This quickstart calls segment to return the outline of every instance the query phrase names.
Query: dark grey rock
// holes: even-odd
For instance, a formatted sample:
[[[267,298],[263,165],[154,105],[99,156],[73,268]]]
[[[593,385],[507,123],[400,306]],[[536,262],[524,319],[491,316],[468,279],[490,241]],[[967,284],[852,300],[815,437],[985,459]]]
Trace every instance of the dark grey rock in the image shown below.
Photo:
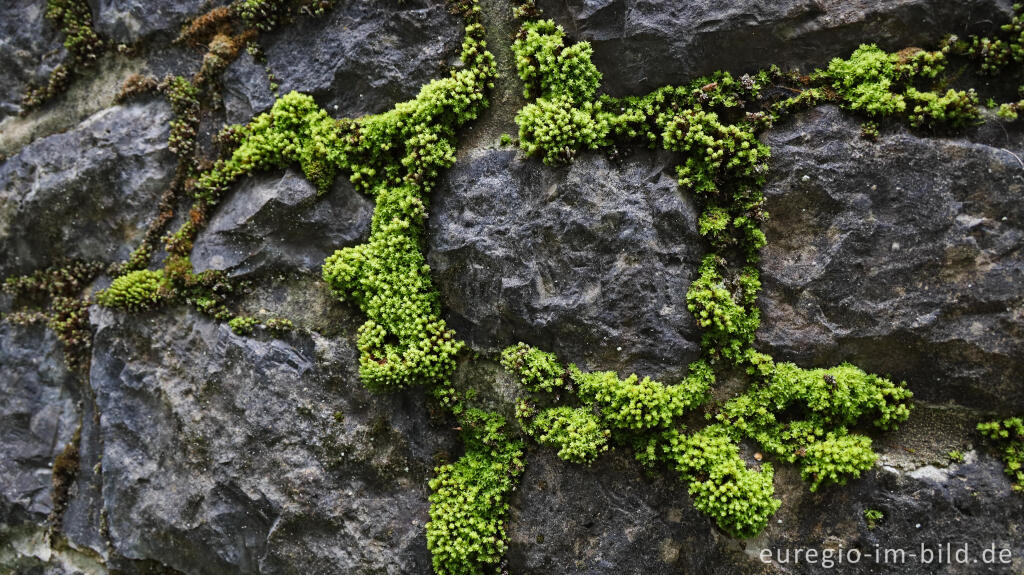
[[[171,114],[169,106],[160,100],[111,108],[95,114],[70,131],[37,140],[0,165],[0,251],[4,256],[0,262],[0,277],[44,267],[61,258],[76,258],[112,262],[125,259],[145,232],[146,225],[156,214],[159,198],[173,178],[176,161],[167,144]]]
[[[423,84],[433,78],[447,75],[446,70],[457,59],[462,38],[463,26],[459,18],[449,13],[445,3],[428,0],[411,0],[400,3],[383,3],[373,0],[348,0],[339,3],[326,15],[314,18],[301,18],[293,25],[265,37],[263,44],[268,63],[280,85],[279,93],[284,94],[294,90],[311,94],[335,117],[352,116],[385,111],[397,103],[415,96]],[[249,96],[249,101],[258,101],[255,96]],[[261,90],[258,84],[252,89]]]
[[[1024,366],[1024,293],[1020,288],[1024,279],[1024,209],[1019,199],[1024,195],[1024,168],[1017,157],[1023,153],[955,138],[921,137],[903,132],[883,135],[876,144],[860,138],[858,121],[829,106],[804,113],[768,134],[765,141],[772,147],[771,179],[766,189],[771,220],[766,226],[768,241],[763,263],[764,290],[759,301],[764,313],[758,344],[778,357],[822,366],[849,360],[867,370],[905,380],[920,400],[1020,412],[1024,405],[1020,374]]]
[[[226,122],[230,124],[246,124],[256,115],[269,109],[273,104],[275,99],[272,93],[266,67],[256,62],[252,55],[244,52],[223,72],[223,90],[222,95]]]
[[[696,228],[696,210],[691,199],[680,191],[671,173],[672,157],[640,151],[617,163],[595,154],[582,155],[569,167],[554,169],[506,150],[479,150],[451,169],[434,195],[429,224],[429,261],[449,322],[460,336],[479,349],[493,351],[522,339],[590,368],[631,371],[672,381],[682,376],[686,365],[698,355],[699,334],[685,303],[685,294],[697,271],[704,247]]]
[[[983,549],[1010,550],[1012,560],[1010,564],[992,565],[984,572],[1018,574],[1024,563],[1024,499],[1012,492],[1001,463],[988,455],[968,452],[965,464],[948,467],[923,466],[905,473],[890,467],[878,467],[846,485],[811,493],[792,466],[778,467],[775,479],[776,493],[783,504],[760,537],[737,541],[718,532],[713,522],[692,507],[685,484],[668,472],[646,475],[626,454],[611,452],[589,468],[561,461],[544,449],[532,454],[511,507],[509,571],[526,574],[673,573],[825,573],[821,561],[826,550],[834,555],[830,573],[977,573],[977,563],[946,565],[936,572],[937,561],[927,565],[919,560],[922,544],[934,550],[949,542],[954,549],[968,545],[971,560],[982,561]],[[885,556],[873,557],[874,549],[902,549],[907,553],[905,562],[885,564]],[[886,517],[872,530],[863,519],[865,509],[881,510]],[[847,558],[853,549],[863,558],[855,565],[834,563],[839,549]],[[817,550],[817,562],[794,561],[794,550]]]
[[[52,331],[41,325],[17,326],[5,321],[0,323],[0,525],[15,525],[25,522],[43,522],[52,510],[52,466],[55,458],[72,438],[79,421],[76,399],[76,379],[66,368],[61,347]]]
[[[594,62],[604,74],[604,91],[617,96],[642,94],[666,84],[680,84],[720,69],[740,73],[753,72],[776,63],[784,69],[798,68],[807,71],[826,65],[832,57],[846,56],[863,43],[877,43],[886,49],[897,50],[908,46],[935,47],[945,34],[988,33],[1011,18],[1011,0],[899,0],[884,2],[873,0],[760,0],[743,2],[648,0],[539,0],[545,16],[556,19],[574,39],[590,41],[594,48]]]
[[[308,272],[318,270],[326,257],[339,248],[363,241],[368,237],[374,202],[355,191],[346,178],[338,178],[333,188],[321,197],[299,171],[288,170],[281,174],[262,174],[245,178],[218,208],[195,242],[192,260],[197,271],[209,269],[226,270],[233,276],[280,270]]]
[[[558,460],[550,450],[539,450],[530,456],[519,488],[513,497],[509,528],[510,548],[508,554],[510,572],[520,574],[704,573],[711,574],[756,573],[742,551],[741,543],[718,533],[712,521],[695,510],[689,500],[685,484],[670,475],[647,477],[627,455],[618,452],[604,456],[590,468]]]
[[[173,39],[178,35],[183,24],[193,17],[215,6],[226,3],[226,0],[88,0],[93,16],[94,29],[102,36],[116,43],[131,44],[150,35],[162,33]]]
[[[98,310],[93,315],[97,327],[91,377],[101,415],[103,496],[114,553],[130,559],[154,559],[185,573],[428,573],[430,561],[424,535],[428,504],[426,482],[436,453],[454,450],[453,432],[430,425],[423,393],[413,392],[394,396],[372,395],[363,389],[356,374],[356,351],[351,340],[327,340],[313,333],[295,333],[288,341],[239,337],[227,327],[179,307],[160,313],[127,318]]]
[[[45,85],[52,70],[63,61],[66,53],[63,47],[63,37],[45,16],[46,3],[33,0],[5,0],[0,6],[0,121],[21,111],[21,99],[30,85]]]

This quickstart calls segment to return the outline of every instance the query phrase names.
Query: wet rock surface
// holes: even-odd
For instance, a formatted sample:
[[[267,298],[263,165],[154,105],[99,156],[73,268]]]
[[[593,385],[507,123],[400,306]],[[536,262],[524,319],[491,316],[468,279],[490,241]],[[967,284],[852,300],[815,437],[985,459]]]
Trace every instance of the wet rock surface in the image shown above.
[[[1024,364],[1024,293],[1020,288],[1024,279],[1024,211],[1019,200],[1024,192],[1024,168],[1017,158],[1023,149],[1001,137],[993,145],[957,138],[925,137],[898,130],[872,142],[860,138],[858,122],[830,106],[804,113],[769,133],[764,140],[772,147],[771,180],[766,189],[771,220],[766,226],[768,242],[763,261],[762,327],[758,334],[759,345],[779,357],[821,366],[850,361],[867,370],[906,380],[918,399],[1014,412],[1024,409],[1024,394],[1019,375]]]
[[[944,0],[900,0],[884,2],[869,0],[759,0],[751,2],[720,2],[709,0],[682,3],[669,0],[540,0],[538,4],[546,17],[555,19],[574,39],[590,41],[594,49],[594,62],[604,73],[603,89],[614,96],[638,95],[667,84],[680,84],[721,69],[743,74],[776,64],[785,69],[797,68],[806,71],[826,65],[832,57],[848,55],[862,43],[874,43],[893,51],[909,46],[933,47],[948,33],[964,34],[990,31],[1010,17],[1012,1],[1006,0],[971,0],[951,3]]]
[[[279,94],[295,90],[312,95],[334,117],[354,116],[385,111],[398,102],[415,96],[423,84],[436,77],[446,75],[447,68],[458,58],[463,26],[457,17],[451,14],[443,3],[424,0],[412,0],[398,4],[387,4],[371,0],[342,1],[325,16],[302,18],[295,25],[269,35],[264,42],[267,63],[279,83]],[[263,100],[250,96],[250,100],[262,104]]]
[[[425,573],[430,566],[422,527],[427,520],[426,483],[435,454],[455,450],[453,433],[429,423],[422,393],[387,397],[364,391],[354,370],[356,351],[348,340],[327,340],[314,333],[295,333],[288,341],[237,336],[227,327],[179,308],[133,318],[98,311],[91,382],[101,416],[103,503],[113,551],[127,558],[155,560],[186,573],[378,572],[383,573]]]
[[[146,225],[156,215],[159,198],[173,179],[176,159],[166,146],[172,114],[164,102],[152,101],[107,109],[94,115],[70,131],[37,140],[0,165],[0,251],[4,256],[0,263],[0,276],[24,273],[46,266],[62,258],[76,258],[106,262],[115,262],[125,259],[145,232]]]
[[[53,461],[72,438],[79,422],[79,411],[77,405],[77,380],[66,368],[61,347],[53,333],[42,325],[18,326],[0,322],[0,349],[4,355],[0,363],[0,523],[8,526],[45,521],[53,508],[51,493]]]
[[[269,173],[248,177],[235,186],[231,194],[217,209],[195,243],[192,260],[197,272],[208,269],[225,270],[232,276],[278,271],[301,272],[317,272],[326,257],[337,249],[361,242],[368,236],[373,207],[372,200],[356,192],[345,177],[338,178],[333,188],[320,197],[314,188],[298,170],[288,170],[283,173]]]
[[[586,368],[615,369],[626,375],[634,371],[671,382],[685,374],[685,366],[698,354],[699,334],[684,301],[705,248],[696,230],[697,211],[691,198],[679,191],[672,173],[672,157],[639,150],[616,162],[596,153],[581,156],[569,167],[553,169],[511,150],[480,150],[452,168],[433,196],[429,226],[430,243],[428,258],[450,324],[474,347],[492,352],[521,340],[552,350]]]
[[[100,35],[118,43],[130,44],[151,35],[160,34],[172,39],[177,36],[184,24],[193,17],[201,14],[211,7],[228,3],[223,0],[88,0],[94,19],[94,28]]]
[[[44,16],[46,4],[32,0],[6,0],[0,7],[0,121],[21,111],[21,99],[30,86],[45,84],[51,71],[62,62],[66,54],[62,36]]]

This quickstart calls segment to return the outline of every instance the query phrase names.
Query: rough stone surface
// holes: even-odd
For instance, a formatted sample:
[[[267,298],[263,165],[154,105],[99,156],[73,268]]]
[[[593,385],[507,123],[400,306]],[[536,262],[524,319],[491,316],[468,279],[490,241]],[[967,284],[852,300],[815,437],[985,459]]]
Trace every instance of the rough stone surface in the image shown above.
[[[876,43],[885,48],[896,50],[909,46],[933,47],[948,33],[990,32],[997,23],[1009,20],[1011,0],[898,0],[882,2],[875,0],[760,0],[743,2],[650,0],[539,0],[544,16],[556,19],[574,39],[590,41],[594,48],[594,62],[604,73],[604,90],[616,96],[641,94],[666,84],[680,84],[722,68],[737,73],[753,72],[776,63],[784,69],[797,68],[808,71],[827,64],[832,57],[847,55],[863,43]]]
[[[363,241],[368,236],[373,207],[372,201],[354,190],[346,178],[338,178],[333,188],[321,197],[299,171],[288,170],[283,173],[262,174],[245,179],[218,208],[195,243],[192,260],[197,271],[208,269],[227,270],[234,276],[277,270],[308,272],[318,270],[326,257],[337,249]]]
[[[671,156],[638,151],[618,162],[597,154],[584,155],[568,168],[551,169],[512,150],[480,150],[452,168],[434,195],[429,225],[430,243],[428,257],[450,324],[473,346],[493,352],[520,339],[556,352],[589,368],[616,369],[627,375],[632,371],[672,381],[685,374],[685,366],[698,355],[699,335],[684,299],[705,248],[696,230],[696,207],[676,186]]]
[[[423,394],[371,395],[363,389],[355,372],[356,351],[349,340],[327,340],[315,334],[296,333],[287,341],[235,336],[228,327],[178,308],[133,318],[96,311],[97,332],[90,380],[101,415],[103,501],[114,551],[130,559],[154,559],[185,573],[253,573],[332,572],[425,573],[430,569],[423,528],[427,518],[426,483],[435,454],[454,450],[453,433],[429,423]]]
[[[0,276],[29,272],[61,258],[76,258],[112,262],[126,258],[144,233],[148,221],[156,215],[157,202],[173,177],[176,159],[167,148],[168,124],[172,117],[169,106],[159,100],[108,109],[94,115],[71,131],[37,140],[0,165],[0,251],[4,256],[0,263]]]
[[[414,97],[422,84],[436,77],[447,75],[446,70],[458,57],[463,27],[458,18],[449,13],[444,3],[427,0],[411,0],[398,4],[388,4],[373,0],[351,0],[338,3],[326,16],[299,19],[294,25],[269,35],[264,43],[267,61],[279,84],[279,93],[284,94],[294,90],[314,95],[322,106],[335,117],[354,116],[387,110],[396,103]],[[250,96],[250,101],[263,102]]]
[[[117,43],[130,44],[152,34],[162,33],[172,38],[177,36],[183,24],[191,18],[204,12],[207,8],[227,3],[223,0],[88,0],[94,19],[94,28],[100,35]]]
[[[0,6],[0,120],[21,111],[21,99],[30,85],[43,85],[47,81],[49,74],[65,57],[62,36],[44,16],[46,3],[33,0],[5,0]]]
[[[986,572],[1012,574],[1024,567],[1024,500],[1013,493],[999,461],[969,452],[965,464],[946,467],[922,467],[908,474],[883,466],[844,486],[810,493],[795,469],[784,466],[776,472],[776,494],[784,503],[761,536],[741,542],[720,534],[710,520],[693,510],[684,484],[665,471],[648,476],[623,452],[604,456],[590,468],[560,461],[548,451],[532,453],[520,487],[512,502],[509,561],[511,572],[562,574],[607,573],[821,573],[824,550],[862,553],[859,565],[833,565],[829,573],[933,573],[932,568],[917,561],[922,544],[934,550],[950,542],[955,549],[968,545],[969,563],[947,566],[941,573],[976,573],[984,549],[1010,550],[1011,563],[994,565]],[[875,547],[904,550],[906,562],[873,558]],[[886,517],[872,530],[863,519],[865,509],[881,510]],[[816,549],[819,554],[816,564],[793,560],[797,549]],[[762,562],[761,552],[770,552],[771,561]]]
[[[275,99],[272,93],[266,67],[256,62],[252,55],[243,52],[225,71],[223,76],[224,86],[223,96],[226,122],[230,124],[245,124],[258,113],[268,110],[273,104]]]
[[[825,107],[804,113],[768,134],[765,141],[772,147],[771,180],[766,189],[771,220],[766,227],[768,242],[763,261],[762,327],[758,334],[759,344],[777,356],[825,366],[848,360],[867,370],[906,380],[919,399],[1015,412],[1024,409],[1024,390],[1019,381],[1024,362],[1024,258],[1020,252],[1024,241],[1024,168],[1004,140],[992,146],[961,139],[916,136],[901,130],[882,136],[876,144],[859,137],[859,122],[834,108]]]
[[[18,326],[0,322],[0,462],[0,525],[17,525],[24,522],[43,522],[53,508],[51,497],[52,465],[55,458],[72,438],[79,420],[76,404],[76,379],[66,368],[61,347],[53,333],[41,325]]]

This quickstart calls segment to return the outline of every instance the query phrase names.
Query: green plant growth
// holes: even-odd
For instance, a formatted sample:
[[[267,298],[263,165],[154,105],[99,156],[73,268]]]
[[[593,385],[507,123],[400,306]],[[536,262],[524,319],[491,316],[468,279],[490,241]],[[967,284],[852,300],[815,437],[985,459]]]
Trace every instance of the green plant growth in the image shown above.
[[[909,417],[909,391],[882,378],[868,374],[848,364],[830,369],[803,369],[788,363],[776,363],[763,354],[746,359],[757,381],[748,390],[713,408],[715,422],[689,435],[679,421],[687,413],[707,404],[716,377],[709,364],[699,361],[690,365],[690,374],[678,385],[667,385],[634,376],[622,380],[612,372],[583,373],[574,364],[564,370],[551,355],[521,343],[502,352],[502,365],[520,379],[528,393],[516,408],[523,428],[541,444],[559,447],[558,457],[578,463],[591,463],[605,448],[606,440],[631,445],[642,464],[666,464],[688,482],[696,507],[711,516],[724,531],[743,538],[758,534],[781,503],[773,497],[773,467],[768,463],[750,469],[740,455],[740,441],[751,439],[782,462],[797,464],[813,492],[824,484],[842,484],[874,465],[876,457],[868,437],[850,432],[851,427],[868,423],[887,430]],[[555,405],[540,410],[539,405]],[[579,403],[578,408],[564,402]]]
[[[311,98],[294,92],[279,99],[272,109],[238,130],[240,143],[231,156],[201,177],[196,187],[196,201],[214,204],[230,182],[245,173],[297,163],[321,192],[326,190],[340,171],[348,174],[355,187],[377,199],[368,243],[337,251],[323,264],[323,277],[341,298],[355,301],[368,317],[359,330],[360,374],[365,385],[375,388],[392,388],[443,381],[455,367],[454,358],[462,346],[440,316],[440,305],[421,249],[427,196],[440,171],[454,163],[454,128],[476,117],[487,103],[484,93],[494,77],[493,57],[484,48],[482,25],[467,24],[461,59],[467,66],[452,72],[450,77],[425,84],[415,100],[398,104],[391,111],[354,120],[332,120]]]
[[[864,510],[863,515],[867,526],[869,530],[875,529],[880,522],[884,519],[884,513],[880,510],[868,508]]]
[[[1014,483],[1013,490],[1024,492],[1024,417],[1015,417],[999,421],[980,423],[977,428],[984,436],[992,440],[1000,454],[1006,466],[1006,472]]]
[[[63,346],[65,360],[70,370],[80,373],[86,369],[90,359],[92,335],[89,320],[89,301],[82,294],[93,280],[103,271],[105,266],[96,262],[72,262],[52,266],[25,276],[8,277],[4,280],[3,291],[13,297],[14,312],[6,315],[4,319],[16,324],[44,323],[55,332]]]
[[[86,0],[47,0],[45,15],[64,35],[64,46],[68,53],[68,58],[53,69],[45,86],[30,88],[22,98],[22,104],[25,112],[32,110],[66,90],[77,70],[92,65],[96,60],[104,47],[104,43],[92,28],[92,13]]]
[[[427,545],[431,552],[434,570],[439,575],[475,575],[495,572],[507,548],[504,522],[508,511],[507,497],[515,487],[523,468],[523,443],[509,437],[504,429],[506,421],[498,415],[475,409],[465,409],[460,418],[466,453],[453,463],[436,467],[434,478],[430,480],[430,520],[426,526]]]
[[[116,278],[109,287],[96,294],[96,300],[101,306],[136,311],[153,308],[167,300],[172,296],[172,286],[162,270],[138,270]]]
[[[951,462],[955,463],[960,464],[964,463],[965,457],[961,450],[951,450],[947,455]]]

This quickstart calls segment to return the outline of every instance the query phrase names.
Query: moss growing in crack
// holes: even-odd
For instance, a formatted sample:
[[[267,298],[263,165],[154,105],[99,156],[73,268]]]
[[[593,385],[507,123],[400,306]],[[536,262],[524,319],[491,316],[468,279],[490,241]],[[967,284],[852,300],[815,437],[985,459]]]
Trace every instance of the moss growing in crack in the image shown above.
[[[105,265],[95,262],[71,262],[52,266],[25,276],[5,278],[3,290],[14,297],[14,306],[17,311],[6,316],[7,320],[17,324],[43,322],[56,333],[64,348],[64,356],[69,369],[78,372],[88,367],[92,337],[89,323],[88,300],[83,293],[91,282],[104,270]]]
[[[596,460],[599,455],[608,449],[608,442],[611,432],[603,426],[601,419],[593,413],[591,409],[566,406],[559,406],[540,411],[523,427],[539,444],[558,448],[557,454],[559,458],[571,462],[589,464]]]
[[[523,468],[523,444],[509,437],[504,429],[506,421],[498,415],[475,409],[466,409],[460,417],[466,453],[455,462],[435,468],[435,477],[430,480],[430,521],[426,524],[427,544],[432,556],[434,572],[440,575],[475,575],[494,572],[507,549],[505,522],[508,510],[507,498],[514,489]]]
[[[64,35],[64,46],[68,53],[68,59],[57,66],[51,73],[45,86],[30,88],[22,98],[23,112],[30,111],[63,92],[67,89],[75,72],[81,68],[90,66],[95,62],[104,46],[103,42],[92,27],[92,13],[86,0],[48,0],[45,15]]]
[[[948,45],[978,61],[983,73],[994,75],[1001,72],[1012,63],[1024,63],[1024,4],[1018,3],[1013,5],[1014,14],[1010,22],[1001,27],[1002,37],[993,38],[973,36],[966,42],[961,42],[954,37],[949,40]]]
[[[977,428],[983,435],[993,441],[1006,467],[1005,471],[1013,483],[1013,490],[1024,493],[1024,417],[1015,417],[999,421],[980,423]]]
[[[945,55],[943,51],[931,52],[911,49],[897,53],[888,53],[874,45],[862,45],[848,59],[834,58],[827,69],[816,74],[815,80],[825,82],[837,91],[844,106],[851,110],[873,117],[904,116],[912,127],[924,127],[932,129],[943,127],[958,129],[977,122],[979,118],[978,97],[973,91],[947,90],[944,94],[919,90],[914,84],[935,79],[945,69]]]
[[[243,22],[246,26],[264,31],[272,31],[284,22],[300,14],[315,16],[324,15],[333,5],[335,0],[236,0],[231,6],[232,10]]]
[[[237,335],[248,335],[252,333],[254,329],[259,323],[257,319],[249,316],[237,316],[229,320],[228,324],[232,331]]]
[[[723,357],[737,363],[745,359],[745,353],[752,343],[760,323],[760,311],[756,305],[756,297],[760,287],[759,274],[755,268],[749,266],[732,282],[727,282],[723,274],[723,260],[713,254],[705,257],[699,270],[699,278],[691,284],[686,296],[688,309],[694,316],[702,330],[702,347],[705,353],[713,357]]]
[[[421,249],[426,208],[426,196],[439,173],[454,162],[454,128],[476,117],[487,102],[483,93],[494,77],[493,57],[485,49],[482,25],[472,22],[467,25],[461,56],[466,67],[452,72],[451,77],[427,83],[414,100],[398,104],[391,111],[354,120],[333,120],[307,96],[292,92],[277,101],[271,111],[256,118],[247,126],[237,128],[240,143],[231,156],[200,177],[196,190],[197,201],[212,206],[229,184],[243,173],[298,163],[309,180],[324,192],[339,172],[347,173],[356,188],[373,196],[377,202],[368,243],[337,251],[324,263],[323,277],[339,297],[357,302],[368,318],[359,331],[360,373],[365,384],[378,389],[443,381],[454,368],[454,356],[462,347],[440,316],[440,304]]]
[[[551,392],[563,387],[567,373],[554,354],[546,352],[523,343],[504,349],[501,355],[501,364],[508,371],[515,374],[526,389],[532,392]]]
[[[695,362],[691,367],[691,374],[677,385],[666,385],[645,377],[641,380],[635,374],[621,380],[615,372],[598,372],[584,373],[574,366],[570,366],[569,371],[576,388],[577,395],[584,404],[593,406],[599,410],[604,424],[613,428],[637,431],[670,426],[674,419],[695,408],[707,401],[710,388],[714,381],[714,376],[709,367],[701,362]]]
[[[115,279],[108,288],[97,293],[96,298],[97,303],[106,307],[136,311],[154,308],[172,297],[173,287],[165,275],[163,270],[144,270],[129,272]]]

